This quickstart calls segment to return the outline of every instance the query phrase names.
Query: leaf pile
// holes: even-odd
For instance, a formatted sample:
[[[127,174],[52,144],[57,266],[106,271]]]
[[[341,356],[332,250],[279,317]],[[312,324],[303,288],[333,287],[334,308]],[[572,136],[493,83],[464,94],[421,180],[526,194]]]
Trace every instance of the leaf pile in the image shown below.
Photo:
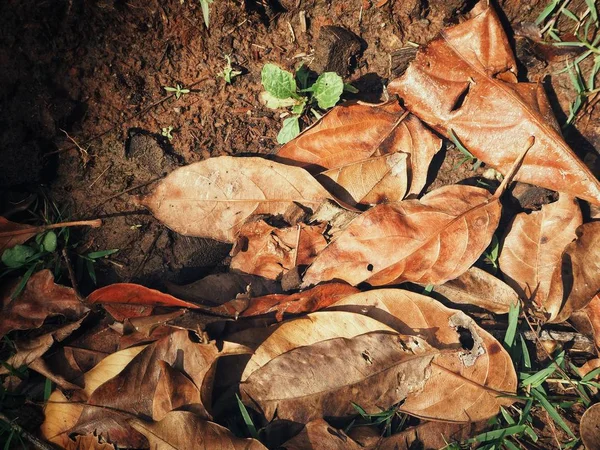
[[[332,109],[313,126],[281,148],[274,158],[220,156],[176,169],[137,201],[174,232],[232,243],[230,272],[212,275],[186,286],[169,285],[169,294],[126,282],[100,288],[82,300],[73,289],[55,284],[49,271],[34,273],[18,296],[11,285],[2,290],[1,337],[18,329],[35,333],[18,340],[8,366],[26,366],[57,384],[47,402],[41,432],[46,440],[65,448],[190,448],[222,449],[305,448],[359,449],[437,447],[469,437],[515,400],[518,379],[508,350],[464,312],[414,290],[420,285],[453,304],[474,306],[504,315],[521,303],[542,322],[563,322],[577,311],[600,330],[597,295],[600,290],[600,222],[583,223],[580,201],[600,205],[600,183],[562,139],[541,87],[517,82],[515,59],[495,11],[479,2],[469,20],[447,29],[420,52],[403,76],[389,85],[400,97],[378,105],[348,102]],[[506,177],[496,192],[468,185],[446,185],[424,194],[432,159],[443,143],[428,127],[445,136],[457,136],[473,155]],[[494,237],[505,209],[501,198],[513,178],[559,191],[559,200],[535,212],[514,214],[504,236]],[[401,432],[385,438],[353,424],[357,417],[384,417],[389,411],[414,418]],[[262,80],[273,99],[298,101],[294,76],[269,67],[270,75]],[[491,257],[500,270],[495,276],[475,265],[493,241]],[[21,238],[1,241],[7,249],[23,242],[30,229],[5,221],[0,226],[23,233]],[[320,104],[324,94],[315,88],[312,96]],[[343,432],[329,423],[349,425]],[[83,332],[82,322],[96,324]]]

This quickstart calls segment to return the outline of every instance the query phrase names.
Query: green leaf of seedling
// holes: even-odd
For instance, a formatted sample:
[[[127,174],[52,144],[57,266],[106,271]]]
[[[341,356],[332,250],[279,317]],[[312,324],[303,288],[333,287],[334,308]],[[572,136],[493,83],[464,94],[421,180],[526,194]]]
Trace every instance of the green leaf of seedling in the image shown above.
[[[284,144],[290,141],[300,134],[299,116],[295,115],[287,118],[284,120],[283,125],[277,137],[277,142],[280,144]]]
[[[266,91],[276,98],[280,99],[297,98],[298,96],[296,92],[297,88],[295,79],[293,74],[280,68],[277,65],[268,63],[264,66],[261,73],[261,82]]]
[[[325,110],[336,105],[339,100],[344,89],[344,84],[342,78],[334,72],[325,72],[317,78],[316,83],[312,86],[313,98],[317,100],[318,107]]]
[[[36,253],[34,249],[29,246],[21,245],[17,245],[12,248],[6,249],[3,253],[1,259],[3,263],[8,267],[14,269],[19,268],[26,264]]]
[[[87,254],[87,257],[93,260],[94,260],[106,257],[116,253],[120,250],[118,249],[108,249],[110,250],[105,250],[93,252]]]
[[[236,392],[236,397],[239,409],[245,424],[252,438],[257,439],[259,438],[257,430],[245,406]]]
[[[306,99],[304,98],[301,102],[294,105],[291,110],[293,114],[297,115],[301,115],[303,112],[305,108],[306,104]]]
[[[544,394],[537,388],[535,388],[530,391],[533,396],[541,405],[548,413],[555,423],[561,427],[567,434],[573,438],[577,438],[574,434],[564,421],[558,412],[554,407],[548,400]]]
[[[308,69],[304,64],[301,64],[299,68],[296,70],[296,74],[295,75],[299,85],[300,89],[304,89],[308,88],[308,82],[310,74],[309,70]]]
[[[514,344],[518,322],[520,307],[519,303],[514,303],[516,304],[511,304],[508,315],[508,325],[506,333],[504,339],[504,343],[506,348],[511,349]]]
[[[363,419],[368,420],[369,420],[369,414],[359,405],[353,402],[351,402],[352,405],[355,410],[360,414]]]
[[[284,99],[280,99],[274,96],[267,91],[263,91],[260,95],[260,100],[267,108],[274,109],[286,108],[291,106],[295,106],[297,104],[297,100],[293,98],[289,97]]]
[[[57,247],[57,234],[52,231],[48,231],[45,235],[42,243],[42,247],[44,251],[51,253],[55,251]]]
[[[44,389],[44,401],[47,402],[52,392],[52,382],[50,379],[46,378],[45,380]]]
[[[214,1],[212,0],[199,0],[201,5],[202,12],[205,25],[207,29],[209,28],[210,16],[210,10],[209,5]]]
[[[500,439],[510,436],[523,433],[527,425],[517,425],[502,429],[485,432],[465,441],[465,443],[488,442],[493,440]]]
[[[550,16],[555,9],[558,5],[560,1],[561,0],[552,0],[540,14],[535,21],[535,25],[539,25],[545,21],[548,16]]]
[[[359,90],[351,84],[349,83],[344,83],[344,87],[343,91],[355,94],[359,92]]]

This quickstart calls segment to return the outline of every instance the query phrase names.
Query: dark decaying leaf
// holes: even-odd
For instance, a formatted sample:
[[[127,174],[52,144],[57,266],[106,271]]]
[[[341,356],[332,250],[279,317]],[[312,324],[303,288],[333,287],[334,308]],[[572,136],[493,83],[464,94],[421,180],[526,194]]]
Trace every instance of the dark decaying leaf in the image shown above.
[[[72,288],[55,284],[53,274],[48,270],[43,270],[32,275],[23,291],[14,299],[10,299],[16,284],[5,285],[0,292],[2,303],[0,326],[0,337],[13,330],[21,330],[32,329],[40,327],[46,318],[54,316],[62,316],[71,321],[75,321],[82,317],[88,310],[77,296]]]
[[[37,227],[29,225],[13,222],[1,216],[0,217],[0,233],[4,233],[7,235],[5,236],[0,235],[0,256],[4,251],[4,250],[24,243],[38,233]],[[19,234],[9,234],[13,232],[19,232]]]
[[[473,264],[489,244],[500,217],[501,206],[497,198],[480,188],[461,185],[451,185],[432,191],[419,200],[406,200],[398,203],[375,206],[353,220],[343,232],[319,254],[303,278],[303,286],[310,286],[326,280],[339,279],[354,285],[364,282],[378,286],[410,281],[422,284],[441,284],[462,274]]]
[[[326,224],[307,225],[301,224],[295,227],[281,228],[276,228],[263,221],[258,221],[245,224],[241,228],[235,244],[231,252],[232,259],[230,265],[231,269],[242,272],[274,280],[279,278],[297,265],[309,265],[317,254],[326,246],[327,242],[323,235],[326,228]]]
[[[137,419],[130,419],[130,426],[146,437],[152,450],[182,450],[192,448],[200,450],[267,450],[260,442],[253,439],[244,439],[235,437],[228,429],[217,424],[208,421],[190,412],[182,411],[172,411],[159,422],[150,423]]]
[[[535,143],[526,157],[516,179],[578,197],[600,205],[600,182],[566,144],[555,125],[555,120],[541,84],[517,83],[517,66],[508,41],[497,15],[488,2],[481,1],[473,9],[469,20],[442,31],[440,36],[421,50],[402,77],[390,83],[389,91],[400,95],[410,111],[439,132],[448,136],[451,129],[474,156],[505,174],[530,136],[535,136]]]
[[[288,166],[256,157],[240,158],[221,156],[188,165],[175,170],[159,183],[151,194],[138,201],[150,210],[156,218],[173,230],[184,235],[210,238],[225,242],[233,242],[242,225],[251,217],[262,215],[281,215],[289,224],[295,224],[305,212],[302,207],[315,210],[320,203],[331,196],[310,174],[301,168]]]

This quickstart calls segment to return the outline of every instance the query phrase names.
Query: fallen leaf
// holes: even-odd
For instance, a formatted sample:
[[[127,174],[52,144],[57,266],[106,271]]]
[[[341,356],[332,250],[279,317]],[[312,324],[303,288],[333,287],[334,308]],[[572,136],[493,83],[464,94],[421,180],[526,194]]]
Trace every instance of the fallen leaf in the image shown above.
[[[159,422],[149,423],[136,419],[131,419],[130,423],[132,427],[147,438],[152,450],[166,450],[189,449],[192,442],[194,450],[267,450],[260,442],[253,439],[244,439],[235,437],[228,429],[219,425],[205,420],[191,412],[179,411],[172,411]]]
[[[580,434],[582,442],[587,450],[600,450],[600,404],[594,404],[586,410],[581,418],[580,425]]]
[[[520,297],[532,302],[538,310],[551,307],[547,303],[551,280],[555,269],[560,263],[562,254],[568,244],[576,238],[576,230],[582,223],[582,217],[580,209],[575,198],[561,194],[558,201],[542,206],[541,210],[529,214],[525,213],[518,214],[513,220],[504,239],[498,261],[501,270],[506,277],[508,283],[518,292]]]
[[[349,339],[359,335],[375,331],[394,331],[390,327],[378,321],[366,316],[340,311],[321,311],[299,318],[284,322],[268,331],[267,339],[255,330],[249,330],[228,338],[256,350],[255,351],[241,376],[241,381],[245,382],[250,375],[278,356],[298,347],[307,346],[330,339],[343,337]]]
[[[364,282],[377,286],[400,283],[406,281],[424,284],[441,284],[462,274],[475,262],[489,244],[500,217],[501,206],[497,198],[480,188],[462,185],[451,185],[434,190],[418,200],[406,200],[398,203],[375,206],[354,219],[342,233],[320,253],[304,275],[303,282],[304,287],[328,280],[339,279],[354,285]]]
[[[328,283],[297,293],[289,295],[281,294],[275,294],[251,299],[244,301],[233,301],[225,304],[218,308],[217,311],[241,317],[249,317],[267,314],[275,312],[277,321],[282,321],[284,314],[291,314],[308,313],[323,309],[338,301],[346,296],[359,292],[358,289],[344,283]]]
[[[14,247],[16,245],[22,244],[34,236],[39,232],[36,227],[30,225],[22,224],[10,221],[0,215],[0,255],[6,249]],[[11,234],[15,232],[19,234]]]
[[[401,96],[408,109],[426,123],[445,136],[452,130],[469,151],[477,158],[503,173],[507,173],[523,144],[531,136],[535,136],[535,143],[526,157],[516,179],[578,197],[596,204],[600,204],[600,183],[585,165],[570,149],[554,126],[555,120],[541,84],[516,83],[517,66],[508,41],[497,15],[489,3],[481,1],[473,8],[470,19],[442,31],[441,35],[421,50],[402,77],[389,83],[388,90]]]
[[[516,374],[510,357],[497,340],[479,326],[463,312],[448,308],[432,298],[399,289],[384,289],[365,292],[346,297],[330,308],[364,314],[385,324],[404,335],[419,336],[438,351],[434,357],[429,378],[421,391],[409,394],[399,410],[424,419],[454,422],[467,422],[485,420],[497,414],[501,405],[511,404],[513,400],[501,396],[515,393],[517,384]]]
[[[32,275],[28,281],[25,288],[15,299],[11,299],[11,295],[15,288],[16,283],[4,288],[0,294],[2,301],[2,308],[0,320],[0,337],[13,330],[24,330],[37,328],[41,326],[46,318],[60,315],[71,321],[75,321],[82,317],[88,310],[79,299],[72,288],[55,284],[53,274],[48,270],[44,269]]]
[[[406,113],[396,99],[381,105],[371,105],[358,103],[336,106],[317,123],[280,149],[277,155],[278,159],[288,164],[300,165],[314,172],[330,169],[335,169],[373,157],[400,152],[410,155],[409,174],[409,193],[419,194],[425,185],[430,161],[441,147],[441,140],[434,135],[415,117]]]
[[[173,295],[183,300],[201,304],[207,304],[212,305],[225,303],[235,298],[240,294],[252,297],[257,297],[272,294],[282,293],[279,283],[260,277],[250,275],[233,273],[212,274],[192,283],[181,286],[166,282],[167,290]]]
[[[550,286],[546,308],[549,314],[549,322],[558,323],[567,320],[571,313],[585,307],[600,290],[600,222],[591,222],[582,225],[576,231],[578,238],[567,246],[562,256],[562,262],[555,269]]]
[[[300,224],[296,227],[278,228],[272,226],[263,221],[258,221],[245,224],[241,228],[235,244],[231,252],[232,259],[230,265],[231,269],[273,280],[278,279],[285,273],[297,265],[307,265],[311,263],[316,255],[326,246],[327,242],[323,236],[327,224],[309,225]]]
[[[590,372],[598,368],[600,368],[600,358],[595,358],[585,362],[581,367],[577,368],[577,372],[579,373],[580,377],[584,377]],[[597,376],[592,379],[596,380],[600,380],[600,375],[597,375]]]
[[[168,294],[136,284],[130,283],[117,283],[97,289],[88,296],[87,300],[89,304],[100,304],[118,321],[122,321],[128,318],[149,316],[152,312],[154,307],[161,306],[183,308],[199,308],[201,306],[178,299]]]
[[[473,266],[460,276],[441,285],[435,286],[434,290],[445,297],[453,303],[474,305],[497,314],[505,314],[509,312],[510,306],[519,303],[519,297],[515,291],[507,284],[485,271]]]
[[[593,336],[596,347],[600,349],[600,294],[594,295],[594,297],[586,307],[582,310],[587,316],[591,326],[593,332]]]
[[[70,440],[65,447],[65,450],[115,450],[115,448],[112,444],[104,443],[99,442],[98,437],[92,434],[87,435],[79,435],[75,437],[75,441]]]
[[[161,370],[161,374],[158,380],[154,396],[152,414],[152,418],[157,421],[162,420],[169,412],[187,405],[201,404],[201,394],[199,388],[183,373],[175,369],[165,362],[161,360],[158,364]]]
[[[94,432],[103,436],[121,447],[143,447],[145,443],[143,437],[131,430],[126,423],[132,415],[140,417],[152,417],[153,406],[156,401],[166,404],[160,399],[155,399],[157,388],[162,372],[159,361],[163,361],[181,372],[186,374],[200,391],[201,402],[193,406],[195,411],[210,419],[209,408],[211,404],[212,387],[216,360],[223,355],[247,353],[248,349],[239,345],[225,342],[219,351],[215,342],[204,344],[198,344],[190,340],[187,330],[180,330],[146,347],[116,376],[105,382],[92,393],[73,431],[84,434]],[[109,417],[106,413],[106,408],[112,410]],[[159,392],[165,393],[164,389]]]
[[[300,433],[284,443],[281,447],[287,450],[305,450],[309,449],[330,450],[361,450],[363,447],[354,441],[343,431],[335,428],[330,425],[323,419],[316,419],[306,424]]]
[[[313,209],[330,196],[324,188],[303,169],[284,165],[257,157],[240,158],[222,156],[212,158],[177,169],[160,182],[151,194],[139,200],[140,204],[150,209],[156,218],[175,231],[184,235],[210,238],[225,242],[233,242],[242,225],[251,217],[262,215],[282,215],[292,226],[304,212],[299,205]]]
[[[434,356],[431,347],[425,345],[416,337],[406,337],[394,332],[375,331],[350,338],[337,337],[309,345],[294,348],[276,357],[254,372],[240,386],[240,391],[248,404],[255,405],[265,416],[268,421],[272,420],[276,413],[278,418],[303,423],[322,417],[348,417],[357,414],[351,402],[356,402],[366,411],[372,413],[387,409],[423,388],[431,373],[430,364]]]
[[[323,172],[316,177],[336,198],[350,205],[355,206],[359,204],[368,205],[401,201],[407,193],[409,186],[408,157],[407,153],[394,153],[380,156],[356,162]]]

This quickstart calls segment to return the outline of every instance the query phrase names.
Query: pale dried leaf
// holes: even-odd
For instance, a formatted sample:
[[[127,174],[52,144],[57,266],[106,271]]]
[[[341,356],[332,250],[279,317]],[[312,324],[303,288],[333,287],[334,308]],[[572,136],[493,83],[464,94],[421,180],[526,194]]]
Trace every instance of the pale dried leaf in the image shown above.
[[[323,419],[316,419],[306,424],[300,433],[284,443],[281,447],[287,450],[304,450],[309,449],[330,450],[359,450],[364,447],[355,442],[343,431],[335,428],[330,425]]]

